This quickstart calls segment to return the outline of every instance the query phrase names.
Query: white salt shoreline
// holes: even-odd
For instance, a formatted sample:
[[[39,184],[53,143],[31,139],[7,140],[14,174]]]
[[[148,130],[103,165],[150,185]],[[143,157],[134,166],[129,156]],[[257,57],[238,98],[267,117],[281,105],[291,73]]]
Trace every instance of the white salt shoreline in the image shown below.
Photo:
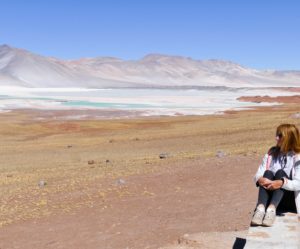
[[[29,109],[47,111],[94,111],[105,113],[114,111],[123,118],[127,113],[129,117],[135,116],[139,117],[160,116],[206,115],[218,115],[231,110],[246,110],[258,107],[280,105],[280,103],[273,103],[263,102],[259,103],[247,102],[243,102],[236,99],[242,96],[291,96],[296,94],[293,92],[276,89],[221,89],[216,88],[194,89],[93,89],[71,88],[32,88],[10,87],[0,87],[0,114],[12,110]],[[118,118],[110,114],[107,116]],[[107,115],[100,115],[104,119]],[[75,119],[75,117],[70,116],[69,119]]]

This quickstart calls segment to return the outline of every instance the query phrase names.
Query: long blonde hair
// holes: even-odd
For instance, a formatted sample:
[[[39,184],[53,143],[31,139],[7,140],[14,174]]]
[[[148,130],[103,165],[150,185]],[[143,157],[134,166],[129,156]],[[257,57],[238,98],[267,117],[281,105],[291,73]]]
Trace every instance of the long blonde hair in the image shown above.
[[[300,153],[300,133],[298,128],[293,124],[282,124],[278,126],[276,130],[276,135],[277,135],[281,134],[282,138],[282,142],[280,147],[280,151],[284,153],[286,153],[290,151],[292,151],[296,153]]]

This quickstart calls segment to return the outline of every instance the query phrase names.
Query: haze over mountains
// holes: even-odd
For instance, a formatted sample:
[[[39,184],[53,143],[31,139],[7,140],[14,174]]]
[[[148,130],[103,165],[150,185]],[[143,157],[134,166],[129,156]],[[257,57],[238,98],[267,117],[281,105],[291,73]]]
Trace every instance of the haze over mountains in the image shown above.
[[[139,60],[134,60],[128,61],[116,58],[108,57],[84,58],[76,60],[62,60],[55,58],[38,55],[25,50],[11,47],[3,44],[0,48],[0,86],[12,86],[46,88],[66,88],[71,87],[94,88],[144,87],[182,87],[193,86],[197,87],[206,86],[249,87],[300,87],[300,71],[291,71],[257,70],[248,68],[232,62],[220,60],[196,60],[186,57],[155,54],[150,54]]]

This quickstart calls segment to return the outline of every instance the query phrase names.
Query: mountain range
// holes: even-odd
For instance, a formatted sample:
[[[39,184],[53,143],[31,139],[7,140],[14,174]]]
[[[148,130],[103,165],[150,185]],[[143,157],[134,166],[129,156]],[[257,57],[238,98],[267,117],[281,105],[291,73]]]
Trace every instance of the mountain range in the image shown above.
[[[146,87],[156,88],[165,87],[200,87],[207,86],[244,87],[300,87],[300,71],[258,70],[242,66],[236,63],[228,61],[211,59],[212,60],[197,60],[187,57],[156,54],[149,54],[139,60],[124,60],[112,57],[106,57],[84,58],[76,60],[64,60],[56,58],[39,55],[23,49],[16,48],[4,44],[0,48],[0,86],[13,86],[37,88],[66,88],[70,87],[95,88]]]

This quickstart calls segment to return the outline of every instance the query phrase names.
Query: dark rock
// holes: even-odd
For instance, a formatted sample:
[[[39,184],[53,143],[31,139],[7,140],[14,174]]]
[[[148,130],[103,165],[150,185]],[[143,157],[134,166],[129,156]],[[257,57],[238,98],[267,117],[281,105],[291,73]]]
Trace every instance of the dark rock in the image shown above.
[[[93,160],[89,160],[88,163],[90,165],[94,164],[96,162]]]
[[[73,146],[72,145],[68,145],[67,148],[72,148]]]
[[[159,156],[160,159],[165,159],[169,157],[168,153],[161,153]]]
[[[106,158],[106,163],[109,163],[111,161],[107,159]]]

